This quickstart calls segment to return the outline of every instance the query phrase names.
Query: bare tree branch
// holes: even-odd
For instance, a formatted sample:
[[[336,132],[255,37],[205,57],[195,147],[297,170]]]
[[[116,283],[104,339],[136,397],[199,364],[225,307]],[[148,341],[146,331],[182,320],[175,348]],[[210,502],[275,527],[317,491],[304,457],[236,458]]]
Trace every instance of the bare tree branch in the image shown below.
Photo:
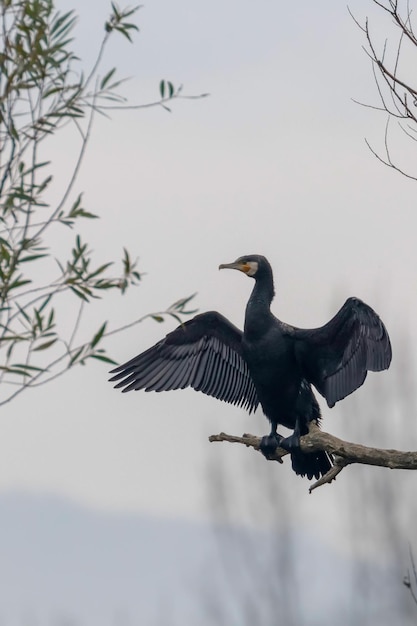
[[[308,434],[301,437],[300,442],[301,450],[308,453],[323,451],[333,455],[335,460],[333,468],[309,488],[310,492],[323,484],[330,483],[345,466],[357,463],[395,469],[402,469],[417,470],[417,451],[400,451],[392,449],[381,449],[348,442],[322,431],[313,423]],[[226,434],[222,432],[222,433],[208,437],[210,442],[218,442],[225,441],[243,444],[260,452],[261,437],[244,433],[241,437]],[[283,463],[282,458],[289,453],[282,448],[278,447],[275,453],[271,454],[268,460],[273,460]]]
[[[385,12],[392,19],[387,25],[388,34],[383,44],[378,44],[378,38],[373,35],[368,17],[362,23],[348,10],[357,27],[362,31],[366,40],[364,50],[372,62],[372,69],[377,90],[380,106],[366,104],[367,107],[382,111],[387,115],[387,119],[395,121],[398,126],[394,126],[393,131],[397,129],[404,131],[407,136],[414,141],[417,140],[404,129],[404,123],[413,129],[417,126],[417,88],[414,84],[414,77],[412,69],[417,53],[417,38],[413,29],[412,12],[408,2],[404,4],[393,0],[373,0],[374,5]],[[384,146],[382,155],[370,146],[370,141],[366,142],[374,156],[381,162],[401,174],[416,181],[417,177],[414,173],[407,173],[404,168],[397,164],[397,159],[391,158],[386,127]]]

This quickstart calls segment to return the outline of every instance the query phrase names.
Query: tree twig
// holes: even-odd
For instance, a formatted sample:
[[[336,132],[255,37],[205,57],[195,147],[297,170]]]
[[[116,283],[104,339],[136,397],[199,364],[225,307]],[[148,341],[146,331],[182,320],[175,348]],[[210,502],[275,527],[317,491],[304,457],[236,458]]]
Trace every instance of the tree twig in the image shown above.
[[[334,456],[334,466],[321,478],[308,488],[310,492],[320,486],[330,482],[348,465],[356,463],[385,467],[392,469],[402,469],[417,470],[417,451],[400,451],[392,449],[381,449],[348,442],[322,431],[313,423],[308,434],[301,437],[300,442],[301,451],[312,452],[325,451]],[[222,433],[208,437],[210,442],[218,442],[225,441],[243,444],[260,452],[261,437],[244,433],[241,437],[226,434],[222,432]],[[276,451],[270,455],[269,460],[274,460],[283,463],[282,458],[289,453],[279,446]]]

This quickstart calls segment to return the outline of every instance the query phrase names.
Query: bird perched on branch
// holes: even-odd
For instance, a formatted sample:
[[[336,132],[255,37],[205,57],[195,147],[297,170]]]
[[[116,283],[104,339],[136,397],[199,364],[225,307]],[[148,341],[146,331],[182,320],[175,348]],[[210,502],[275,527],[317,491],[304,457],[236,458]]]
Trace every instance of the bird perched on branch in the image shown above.
[[[260,255],[242,256],[233,263],[219,265],[219,269],[236,269],[254,279],[255,284],[247,305],[243,333],[215,310],[198,315],[181,325],[154,346],[112,371],[111,381],[120,381],[114,386],[126,392],[131,390],[162,391],[190,387],[223,401],[241,406],[251,412],[260,404],[271,425],[270,434],[262,437],[261,450],[267,458],[279,445],[291,453],[293,470],[299,475],[318,478],[331,468],[331,459],[326,452],[303,453],[300,448],[300,436],[308,432],[308,424],[312,421],[318,423],[321,416],[319,406],[312,389],[312,384],[331,407],[362,385],[369,371],[379,371],[389,368],[392,354],[389,337],[384,325],[374,310],[357,298],[349,298],[335,316],[324,326],[314,329],[300,329],[282,322],[272,314],[270,307],[274,294],[273,271],[266,258]],[[285,439],[277,432],[278,423],[291,429],[293,433]]]

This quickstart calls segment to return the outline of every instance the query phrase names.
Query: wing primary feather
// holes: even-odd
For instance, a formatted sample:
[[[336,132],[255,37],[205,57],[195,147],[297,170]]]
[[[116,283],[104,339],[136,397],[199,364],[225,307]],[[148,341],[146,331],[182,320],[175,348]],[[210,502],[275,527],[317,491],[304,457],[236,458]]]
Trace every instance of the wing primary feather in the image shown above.
[[[225,381],[227,377],[228,363],[225,359],[223,355],[223,350],[218,353],[218,366],[216,372],[214,394],[218,399],[223,400],[224,396],[223,390],[225,386]]]
[[[176,365],[174,360],[165,361],[158,359],[148,370],[136,372],[137,387],[136,385],[135,390],[147,389],[166,375],[167,371],[169,371]]]
[[[208,363],[206,374],[206,382],[202,391],[208,395],[213,395],[213,389],[216,383],[216,378],[218,366],[219,365],[218,358],[218,353],[214,352],[211,353],[211,357]]]
[[[179,366],[174,368],[171,373],[165,384],[164,389],[160,390],[168,391],[183,388],[190,386],[190,382],[189,371],[191,363],[190,359],[185,359]]]
[[[123,387],[129,384],[135,380],[136,380],[136,375],[133,371],[127,378],[125,378],[115,385],[114,388],[118,389],[119,388]]]
[[[194,387],[197,391],[201,391],[204,384],[204,379],[206,371],[207,364],[210,358],[210,351],[206,348],[201,357],[196,370],[194,383]]]
[[[146,387],[146,391],[165,391],[168,386],[168,381],[170,381],[173,376],[179,372],[184,364],[188,364],[186,360],[179,361],[177,360],[170,360],[164,367],[160,369],[157,375],[147,382]]]
[[[241,341],[242,333],[218,313],[210,312],[195,317],[168,334],[165,338],[139,355],[112,370],[112,381],[124,392],[143,389],[157,392],[191,386],[196,390],[233,404],[246,407],[251,411],[258,401],[255,388],[242,354]]]
[[[234,367],[231,362],[232,358],[230,354],[231,351],[225,347],[222,354],[223,360],[226,365],[223,372],[223,376],[219,390],[219,397],[230,397],[233,390],[233,379]]]

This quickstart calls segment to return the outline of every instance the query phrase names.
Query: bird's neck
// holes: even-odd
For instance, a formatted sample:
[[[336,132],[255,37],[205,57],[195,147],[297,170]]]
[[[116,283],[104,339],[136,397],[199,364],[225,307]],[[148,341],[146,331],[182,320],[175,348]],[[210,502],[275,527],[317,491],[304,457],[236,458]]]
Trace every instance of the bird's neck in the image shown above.
[[[271,316],[270,305],[275,294],[273,280],[271,275],[266,274],[257,278],[256,282],[246,307],[245,324],[245,334],[251,334],[259,330],[263,329],[264,325],[262,322],[267,323]]]

